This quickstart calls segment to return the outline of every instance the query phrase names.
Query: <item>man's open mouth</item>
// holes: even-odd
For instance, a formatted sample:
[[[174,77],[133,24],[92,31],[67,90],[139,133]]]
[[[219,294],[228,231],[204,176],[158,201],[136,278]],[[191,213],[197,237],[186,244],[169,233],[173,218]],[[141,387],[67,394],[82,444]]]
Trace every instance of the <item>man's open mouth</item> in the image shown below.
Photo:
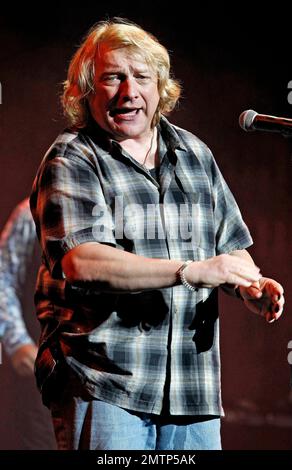
[[[140,110],[142,108],[117,108],[115,109],[110,111],[110,116],[113,117],[119,115],[133,115],[137,114]]]

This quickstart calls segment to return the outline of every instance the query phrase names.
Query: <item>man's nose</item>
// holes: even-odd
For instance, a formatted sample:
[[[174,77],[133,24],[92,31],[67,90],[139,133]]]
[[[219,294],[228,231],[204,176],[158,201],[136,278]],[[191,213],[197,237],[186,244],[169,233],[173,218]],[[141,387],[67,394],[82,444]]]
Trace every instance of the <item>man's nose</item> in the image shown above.
[[[125,99],[129,99],[132,100],[138,97],[138,91],[137,84],[134,78],[132,77],[128,77],[121,83],[120,88],[120,94],[121,98]]]

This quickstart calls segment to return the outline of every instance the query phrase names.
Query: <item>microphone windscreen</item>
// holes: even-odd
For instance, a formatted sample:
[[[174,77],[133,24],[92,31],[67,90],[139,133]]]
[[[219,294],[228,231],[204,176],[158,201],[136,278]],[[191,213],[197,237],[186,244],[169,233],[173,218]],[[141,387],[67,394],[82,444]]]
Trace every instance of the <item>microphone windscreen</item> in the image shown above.
[[[253,110],[247,110],[243,112],[242,112],[240,116],[239,117],[239,124],[242,129],[246,131],[248,131],[253,130],[252,125],[253,122],[255,117],[258,114]]]

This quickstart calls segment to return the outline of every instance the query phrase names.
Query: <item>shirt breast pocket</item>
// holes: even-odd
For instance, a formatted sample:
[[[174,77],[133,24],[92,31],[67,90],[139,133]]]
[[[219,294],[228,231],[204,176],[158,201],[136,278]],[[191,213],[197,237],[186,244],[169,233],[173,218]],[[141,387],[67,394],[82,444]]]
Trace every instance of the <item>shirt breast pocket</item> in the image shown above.
[[[179,222],[181,239],[193,248],[194,254],[198,259],[198,260],[205,259],[214,255],[216,251],[215,248],[215,233],[213,213],[211,200],[202,193],[189,191],[184,193],[184,201],[179,208]]]

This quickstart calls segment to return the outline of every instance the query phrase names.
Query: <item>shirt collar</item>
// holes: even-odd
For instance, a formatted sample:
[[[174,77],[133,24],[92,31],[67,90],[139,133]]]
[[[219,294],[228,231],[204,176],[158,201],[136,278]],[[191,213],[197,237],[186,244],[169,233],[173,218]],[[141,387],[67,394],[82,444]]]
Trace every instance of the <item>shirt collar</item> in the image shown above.
[[[119,142],[114,139],[111,139],[108,135],[96,122],[92,120],[86,128],[86,132],[90,135],[91,139],[106,153],[110,153],[114,152],[118,150],[123,156],[128,157],[128,154],[124,151]],[[168,150],[175,152],[175,150],[179,150],[188,151],[184,144],[177,132],[175,126],[170,123],[164,116],[161,116],[160,120],[157,126],[161,139]]]
[[[175,126],[171,124],[170,123],[164,116],[162,116],[159,123],[160,131],[163,139],[167,146],[167,147],[173,151],[178,150],[182,150],[187,151],[187,149],[183,143],[176,130]]]

